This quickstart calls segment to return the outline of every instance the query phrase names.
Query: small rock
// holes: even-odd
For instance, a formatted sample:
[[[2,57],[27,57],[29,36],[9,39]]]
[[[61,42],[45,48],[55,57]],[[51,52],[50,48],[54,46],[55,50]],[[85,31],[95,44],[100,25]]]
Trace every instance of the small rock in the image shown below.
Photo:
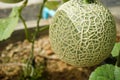
[[[6,50],[10,50],[13,46],[13,44],[9,44],[6,48]]]
[[[1,54],[1,57],[5,57],[6,55],[5,54]]]
[[[49,50],[46,51],[47,56],[48,55],[52,55],[53,53],[53,51],[49,49]]]
[[[13,57],[14,53],[14,51],[10,51],[10,54],[9,52],[8,57],[11,57],[9,58]]]
[[[50,43],[49,42],[48,40],[44,40],[44,42],[42,46],[43,48]]]
[[[36,55],[35,58],[35,62],[38,63],[43,61],[45,60],[38,55]]]
[[[50,49],[51,45],[50,47],[50,44],[48,44],[42,48],[46,50]]]

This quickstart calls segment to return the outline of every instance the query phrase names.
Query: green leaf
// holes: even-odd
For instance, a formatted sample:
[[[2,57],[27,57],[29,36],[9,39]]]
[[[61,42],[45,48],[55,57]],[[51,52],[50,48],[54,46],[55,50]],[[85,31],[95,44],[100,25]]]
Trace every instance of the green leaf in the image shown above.
[[[116,43],[111,53],[112,53],[112,56],[115,57],[119,55],[120,49],[120,42],[118,43]]]
[[[19,9],[21,8],[16,7],[14,8],[13,8],[11,13],[8,18],[0,19],[0,41],[4,40],[5,39],[9,38],[12,33],[17,25],[19,18]]]
[[[16,17],[14,16],[19,17],[19,13],[20,15],[19,10],[22,8],[20,7],[14,7],[11,12],[9,16],[10,17]]]
[[[60,2],[58,1],[47,1],[45,4],[46,7],[50,9],[54,9],[53,10],[57,9],[60,4]]]
[[[115,66],[115,72],[114,70],[115,78],[116,80],[120,80],[120,67]]]
[[[106,65],[102,65],[102,66],[97,68],[94,72],[91,73],[89,80],[120,80],[120,68],[113,65],[107,64]]]

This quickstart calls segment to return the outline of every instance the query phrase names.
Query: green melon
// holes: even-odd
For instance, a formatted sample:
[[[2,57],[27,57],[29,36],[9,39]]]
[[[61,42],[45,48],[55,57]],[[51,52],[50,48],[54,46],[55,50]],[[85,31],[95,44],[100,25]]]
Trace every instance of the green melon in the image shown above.
[[[22,1],[24,0],[0,0],[0,2],[9,3],[17,3]]]
[[[61,60],[65,62],[74,66],[83,67],[93,66],[98,64],[102,62],[104,60],[110,55],[111,51],[112,50],[115,43],[116,35],[116,27],[115,22],[112,15],[111,14],[108,9],[107,9],[100,3],[96,1],[93,3],[89,3],[89,4],[81,2],[83,1],[81,0],[71,0],[59,7],[59,8],[56,12],[55,16],[54,16],[51,24],[49,30],[50,43],[53,50],[58,56]]]

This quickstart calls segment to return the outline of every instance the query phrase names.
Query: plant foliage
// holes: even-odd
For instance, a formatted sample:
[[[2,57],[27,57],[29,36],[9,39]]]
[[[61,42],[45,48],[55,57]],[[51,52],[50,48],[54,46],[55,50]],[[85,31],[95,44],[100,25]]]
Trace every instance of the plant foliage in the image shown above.
[[[15,28],[18,23],[19,17],[19,9],[21,8],[16,7],[14,8],[13,8],[11,13],[8,18],[6,18],[0,19],[0,41],[1,41],[10,37]]]
[[[112,56],[115,57],[119,55],[120,49],[120,42],[118,43],[116,43],[112,51]]]
[[[100,67],[99,67],[93,72],[92,73],[90,76],[89,80],[120,80],[120,67],[115,66],[113,65],[108,64],[104,65]]]

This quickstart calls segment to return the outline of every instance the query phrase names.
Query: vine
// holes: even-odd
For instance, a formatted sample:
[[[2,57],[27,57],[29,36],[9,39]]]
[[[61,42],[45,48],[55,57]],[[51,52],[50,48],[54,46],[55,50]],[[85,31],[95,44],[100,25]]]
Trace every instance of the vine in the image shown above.
[[[28,30],[27,25],[23,17],[22,16],[22,10],[27,6],[28,0],[25,0],[25,1],[21,7],[19,11],[20,15],[19,16],[23,24],[25,29],[24,28],[25,32],[26,38],[30,43],[31,41],[29,38],[29,34]]]
[[[48,26],[47,26],[43,28],[42,27],[40,28],[39,26],[40,20],[42,17],[42,12],[44,5],[47,0],[43,0],[43,2],[40,7],[39,10],[40,8],[38,16],[37,23],[36,27],[33,33],[34,34],[31,34],[29,33],[27,25],[24,19],[25,18],[23,18],[21,13],[23,9],[27,6],[28,0],[25,0],[25,1],[21,7],[19,11],[20,15],[19,16],[25,28],[24,30],[25,30],[26,39],[32,44],[31,46],[31,50],[29,58],[27,62],[27,65],[25,69],[25,73],[28,77],[28,74],[29,76],[33,76],[34,71],[35,69],[34,70],[35,66],[34,55],[34,44],[38,33],[44,30],[48,29]],[[30,69],[32,71],[29,73]]]

